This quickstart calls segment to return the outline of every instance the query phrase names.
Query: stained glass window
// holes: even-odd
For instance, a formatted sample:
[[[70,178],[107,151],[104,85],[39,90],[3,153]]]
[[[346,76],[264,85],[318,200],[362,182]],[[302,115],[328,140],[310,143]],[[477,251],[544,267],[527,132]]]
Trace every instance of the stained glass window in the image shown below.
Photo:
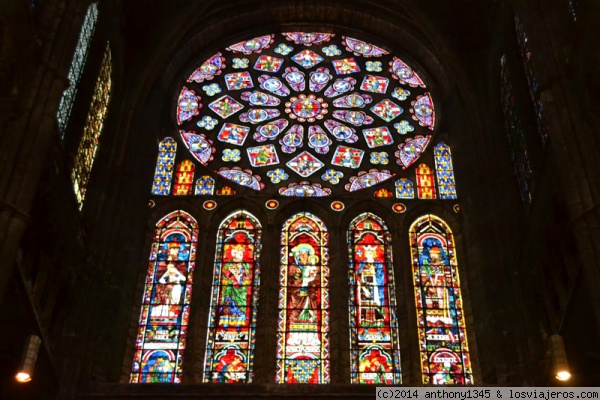
[[[276,383],[310,383],[322,384],[330,382],[329,355],[329,275],[328,232],[322,221],[310,213],[302,212],[296,214],[286,221],[282,230],[278,329],[276,379]]]
[[[540,87],[534,72],[533,63],[531,59],[531,54],[528,43],[528,39],[521,20],[518,16],[515,16],[515,28],[517,37],[519,52],[527,80],[531,100],[534,107],[537,127],[539,133],[543,144],[545,144],[547,137],[547,126],[544,113],[543,105],[541,99]]]
[[[520,118],[518,112],[506,61],[506,57],[504,54],[501,58],[501,102],[503,110],[506,131],[516,176],[518,181],[521,196],[524,206],[528,207],[531,201],[531,178],[532,173],[529,158],[527,152]]]
[[[380,384],[401,384],[400,357],[398,338],[398,326],[396,316],[396,298],[392,259],[391,236],[384,223],[380,218],[370,213],[365,213],[353,220],[348,230],[350,291],[349,295],[351,383]]]
[[[414,186],[412,181],[406,178],[402,178],[395,182],[396,193],[396,197],[402,199],[412,199],[415,197],[414,192]]]
[[[423,199],[435,199],[436,195],[434,179],[432,170],[428,165],[423,163],[418,166],[416,170],[417,190],[418,194],[418,198]]]
[[[195,190],[194,194],[197,195],[213,195],[214,193],[214,179],[213,179],[209,176],[201,176],[196,182]]]
[[[258,303],[261,239],[261,226],[254,216],[244,211],[240,211],[231,215],[223,221],[218,231],[210,313],[209,328],[204,373],[204,382],[233,383],[252,383],[257,307]]]
[[[102,132],[105,118],[108,110],[111,88],[111,54],[109,45],[107,44],[100,70],[96,83],[93,96],[88,113],[82,137],[81,137],[72,172],[71,177],[78,204],[80,209],[82,208],[91,171],[99,143],[99,139]]]
[[[65,138],[64,136],[77,90],[77,85],[79,81],[85,64],[91,40],[96,24],[98,13],[97,3],[93,3],[89,5],[80,33],[69,71],[67,77],[69,81],[69,87],[64,91],[58,107],[57,116],[57,120],[61,137]]]
[[[440,199],[455,199],[457,198],[453,168],[450,147],[441,141],[435,146],[434,153],[436,173]]]
[[[152,190],[152,194],[157,195],[168,195],[170,192],[173,170],[177,145],[173,138],[168,137],[159,143],[159,150]]]
[[[187,195],[191,194],[193,182],[195,165],[189,160],[184,160],[177,166],[176,177],[174,188],[174,195]]]
[[[181,380],[183,357],[186,341],[196,250],[198,238],[198,225],[195,219],[183,211],[174,211],[160,220],[156,225],[147,271],[132,371],[130,377],[130,383],[179,383]]]
[[[256,190],[284,196],[317,197],[345,194],[374,186],[401,174],[408,178],[412,171],[403,171],[420,158],[434,135],[435,117],[434,99],[427,89],[422,76],[404,61],[384,48],[359,39],[332,33],[287,32],[280,34],[267,34],[233,44],[210,56],[199,66],[191,66],[189,76],[179,87],[174,116],[183,143],[192,156],[191,160],[209,168],[221,177]]]
[[[417,219],[410,227],[410,241],[420,346],[422,378],[424,384],[442,385],[453,384],[474,384],[468,347],[458,269],[458,265],[452,231],[444,221],[433,215],[426,215]]]

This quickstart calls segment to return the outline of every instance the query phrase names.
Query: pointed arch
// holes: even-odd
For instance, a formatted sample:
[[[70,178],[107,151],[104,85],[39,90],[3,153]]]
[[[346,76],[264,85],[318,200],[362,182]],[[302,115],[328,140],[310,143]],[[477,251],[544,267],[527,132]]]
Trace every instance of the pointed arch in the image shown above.
[[[136,343],[136,347],[130,379],[130,383],[177,383],[181,381],[183,357],[186,341],[196,250],[198,238],[198,225],[195,219],[184,211],[179,210],[172,212],[161,219],[156,225],[145,282]]]
[[[424,384],[444,385],[449,384],[474,384],[473,379],[464,318],[457,260],[452,231],[443,220],[429,213],[417,219],[410,227],[410,242],[418,326],[418,334],[420,343],[422,378]]]
[[[392,259],[391,235],[382,219],[375,215],[367,212],[360,215],[351,222],[347,234],[349,250],[349,302],[351,383],[384,384],[401,384],[401,371],[396,312],[396,298]]]
[[[152,195],[162,195],[164,196],[169,195],[170,191],[177,146],[176,142],[172,137],[167,137],[159,143],[159,150],[152,189]]]
[[[289,218],[283,225],[281,236],[281,243],[279,309],[277,349],[276,383],[330,383],[329,357],[329,298],[328,294],[329,284],[329,275],[328,232],[323,222],[313,214],[306,212],[300,212]]]
[[[217,234],[217,242],[213,278],[211,304],[208,330],[204,372],[204,382],[229,383],[251,383],[253,378],[253,368],[256,322],[259,292],[261,236],[262,229],[259,221],[251,214],[242,210],[229,215],[221,224]]]

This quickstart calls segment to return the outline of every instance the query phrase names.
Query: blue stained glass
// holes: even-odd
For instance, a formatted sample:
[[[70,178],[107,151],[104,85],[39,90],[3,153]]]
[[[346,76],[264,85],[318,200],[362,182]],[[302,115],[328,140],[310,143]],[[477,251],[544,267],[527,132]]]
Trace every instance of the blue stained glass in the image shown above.
[[[441,141],[435,147],[434,154],[438,187],[440,199],[457,199],[453,169],[451,156],[450,147]]]
[[[152,194],[165,196],[169,194],[171,186],[172,177],[177,145],[173,138],[167,137],[159,144],[159,152],[152,189]]]
[[[414,191],[414,186],[411,180],[405,178],[401,178],[395,183],[396,189],[396,197],[400,199],[414,199],[415,196]]]
[[[215,181],[209,176],[203,176],[197,179],[195,187],[194,194],[198,196],[202,196],[213,195],[214,193]]]

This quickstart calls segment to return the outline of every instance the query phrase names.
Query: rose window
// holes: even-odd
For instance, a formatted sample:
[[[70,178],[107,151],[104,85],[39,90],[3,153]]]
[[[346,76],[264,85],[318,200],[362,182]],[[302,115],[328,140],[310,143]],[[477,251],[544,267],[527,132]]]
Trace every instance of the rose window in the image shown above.
[[[415,173],[413,164],[423,154],[431,140],[435,119],[433,101],[422,80],[406,63],[383,48],[358,39],[327,33],[292,32],[279,35],[267,35],[234,44],[209,58],[192,72],[180,93],[176,116],[182,140],[194,158],[215,173],[240,185],[288,196],[324,196],[351,192],[373,186],[392,178],[398,179]]]

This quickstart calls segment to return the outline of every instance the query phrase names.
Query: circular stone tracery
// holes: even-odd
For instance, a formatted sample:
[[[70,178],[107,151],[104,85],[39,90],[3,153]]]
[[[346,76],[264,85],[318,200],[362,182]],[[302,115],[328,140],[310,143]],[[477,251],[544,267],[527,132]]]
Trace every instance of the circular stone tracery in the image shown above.
[[[266,35],[239,42],[212,56],[194,71],[183,87],[178,101],[177,116],[182,140],[194,158],[222,177],[257,190],[266,188],[284,195],[311,195],[319,196],[357,190],[378,184],[394,176],[414,180],[416,160],[423,155],[432,136],[435,114],[432,99],[420,77],[402,60],[380,47],[360,40],[326,33],[292,32],[279,35]],[[309,167],[299,161],[300,154],[313,161]]]

